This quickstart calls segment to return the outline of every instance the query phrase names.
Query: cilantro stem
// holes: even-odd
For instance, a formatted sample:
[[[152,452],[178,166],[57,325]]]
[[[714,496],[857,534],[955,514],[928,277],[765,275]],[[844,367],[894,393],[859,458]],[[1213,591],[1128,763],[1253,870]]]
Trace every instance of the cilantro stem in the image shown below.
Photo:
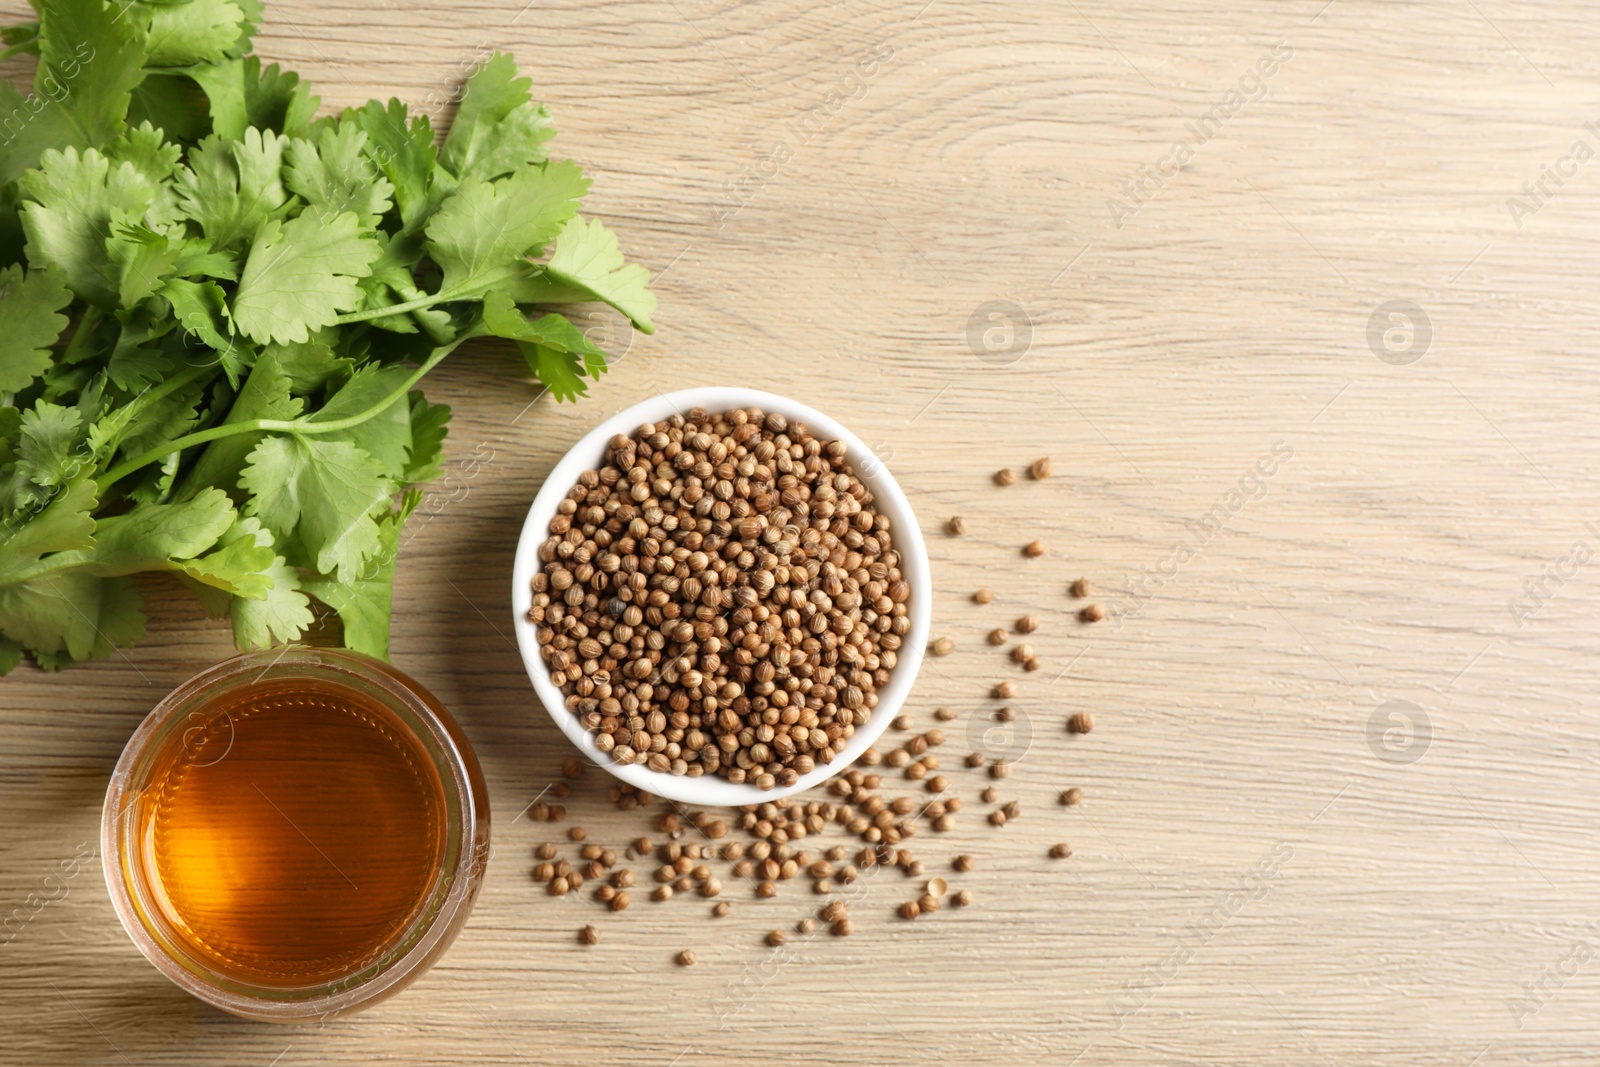
[[[406,302],[341,315],[334,321],[339,325],[367,321],[426,308],[455,299],[448,294],[442,293],[422,296]]]
[[[36,36],[0,51],[0,62],[3,62],[17,55],[26,53],[37,54],[39,50],[39,42]]]
[[[342,419],[318,421],[303,418],[292,420],[259,419],[223,424],[189,434],[158,446],[111,469],[96,479],[98,490],[103,495],[108,488],[123,478],[152,463],[162,461],[168,456],[194,446],[245,433],[277,432],[310,435],[338,432],[361,424],[376,416],[404,397],[417,382],[463,342],[459,340],[448,345],[435,349],[421,365],[400,385],[383,398],[365,410]]]

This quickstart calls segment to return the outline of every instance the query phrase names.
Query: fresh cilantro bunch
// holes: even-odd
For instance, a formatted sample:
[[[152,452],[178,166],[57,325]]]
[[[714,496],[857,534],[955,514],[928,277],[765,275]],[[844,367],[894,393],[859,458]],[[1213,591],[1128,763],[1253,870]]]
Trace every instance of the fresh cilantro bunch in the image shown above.
[[[577,212],[590,183],[576,164],[547,157],[552,125],[510,56],[497,53],[468,77],[456,118],[444,138],[397,99],[317,119],[318,100],[296,76],[246,54],[261,11],[259,0],[34,0],[37,21],[0,30],[0,56],[38,56],[32,94],[0,81],[0,674],[28,654],[48,669],[107,654],[145,631],[133,573],[161,570],[191,588],[210,613],[229,617],[241,649],[296,639],[313,620],[309,596],[338,612],[349,647],[385,656],[396,548],[421,486],[439,472],[449,412],[414,387],[462,342],[485,335],[511,339],[557,399],[575,399],[606,367],[606,355],[550,305],[604,300],[648,333],[654,303],[643,267],[625,264],[613,234]]]

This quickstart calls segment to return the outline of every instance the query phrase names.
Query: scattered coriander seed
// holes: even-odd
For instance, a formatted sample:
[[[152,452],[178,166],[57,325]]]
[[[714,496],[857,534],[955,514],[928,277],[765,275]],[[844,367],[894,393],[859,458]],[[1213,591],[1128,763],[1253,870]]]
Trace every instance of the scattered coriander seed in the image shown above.
[[[582,777],[584,770],[584,760],[579,756],[575,754],[567,757],[564,761],[562,767],[562,776],[570,780],[576,780]]]
[[[942,730],[935,728],[927,730],[923,735],[924,739],[930,747],[936,747],[942,745],[945,740],[945,736]]]
[[[1049,853],[1051,858],[1061,859],[1070,857],[1072,853],[1070,846],[1065,843],[1057,843],[1050,848]]]
[[[948,888],[948,883],[943,877],[935,877],[927,882],[924,887],[926,892],[935,896],[942,896]]]
[[[586,830],[580,826],[576,826],[569,829],[568,834],[569,839],[574,842],[583,842],[586,838]]]
[[[629,894],[624,891],[620,891],[610,902],[610,906],[611,910],[620,912],[627,909],[631,902]]]
[[[929,792],[937,794],[945,791],[949,785],[948,779],[942,775],[936,775],[926,781],[925,789]]]
[[[989,786],[984,789],[980,795],[981,800],[985,803],[995,803],[999,797],[999,792],[997,788],[993,786]]]
[[[895,717],[891,722],[891,728],[897,731],[905,731],[910,729],[912,725],[912,719],[907,715],[902,714]]]
[[[995,721],[1002,722],[1012,722],[1015,718],[1014,710],[1009,706],[1004,706],[992,712],[992,717]]]
[[[764,899],[775,897],[777,889],[776,884],[772,881],[763,881],[757,885],[756,894],[757,896]]]
[[[1013,683],[1008,680],[996,684],[991,691],[991,697],[994,699],[1009,699],[1015,696],[1015,687]]]
[[[535,853],[537,858],[543,860],[554,860],[558,854],[557,846],[552,843],[543,843],[536,848]]]
[[[1019,618],[1016,624],[1016,629],[1021,633],[1026,634],[1034,632],[1038,629],[1039,623],[1037,616],[1031,614],[1027,614]]]
[[[1091,712],[1081,711],[1073,714],[1068,721],[1069,731],[1076,734],[1086,734],[1092,731],[1094,724],[1094,718]]]
[[[952,895],[952,904],[959,907],[965,907],[970,905],[972,898],[970,891],[963,889]]]
[[[825,905],[820,911],[819,916],[823,921],[834,922],[846,917],[848,913],[848,904],[841,900],[834,900]]]
[[[558,875],[550,881],[548,888],[550,895],[560,896],[565,894],[570,889],[570,881],[568,876]]]
[[[946,530],[952,536],[960,536],[966,533],[966,527],[963,519],[959,516],[953,516],[946,522]]]
[[[1102,620],[1105,616],[1104,609],[1098,604],[1090,604],[1080,611],[1079,616],[1082,621],[1088,623],[1094,623]]]
[[[603,903],[609,903],[615,896],[616,892],[616,888],[608,884],[603,884],[597,888],[594,895],[595,899]]]
[[[782,930],[772,929],[766,936],[766,942],[769,946],[776,947],[781,947],[786,943],[787,937]]]
[[[1081,599],[1090,596],[1093,590],[1092,582],[1085,577],[1080,577],[1073,582],[1070,588],[1070,592],[1073,597]]]
[[[1031,657],[1022,664],[1024,671],[1033,672],[1041,669],[1042,665],[1041,661],[1035,657]]]
[[[1034,461],[1030,467],[1030,474],[1034,480],[1043,480],[1049,478],[1052,473],[1052,464],[1049,457],[1043,457]]]
[[[970,768],[975,768],[980,767],[987,761],[981,752],[972,752],[966,757],[965,762],[966,766]]]
[[[1033,650],[1030,644],[1024,643],[1020,643],[1012,648],[1011,653],[1011,657],[1015,663],[1023,663],[1029,659],[1033,658]]]
[[[600,932],[597,927],[590,925],[586,925],[579,932],[579,939],[583,944],[590,945],[598,944],[600,940]]]
[[[668,900],[673,896],[674,892],[672,886],[663,884],[656,887],[652,893],[652,899],[659,902]]]
[[[938,832],[948,832],[954,829],[955,825],[955,821],[954,816],[948,813],[944,813],[935,818],[933,824],[934,830]]]
[[[555,875],[555,869],[552,863],[546,862],[542,862],[534,867],[533,872],[533,877],[537,880],[545,882],[549,882]]]
[[[975,860],[970,854],[962,854],[955,857],[952,864],[954,869],[959,872],[969,872],[973,870],[975,866]]]
[[[1002,468],[995,473],[993,477],[995,484],[1004,487],[1014,485],[1017,479],[1015,472],[1010,468]]]
[[[830,931],[833,935],[841,937],[850,936],[854,931],[853,922],[848,918],[842,918],[833,924]]]
[[[1028,558],[1037,558],[1045,554],[1046,549],[1042,540],[1035,540],[1030,542],[1024,547],[1023,552]]]
[[[989,632],[987,639],[989,644],[997,646],[1003,645],[1009,640],[1009,636],[1005,630],[1001,628],[996,628]]]
[[[570,784],[565,781],[558,781],[550,787],[550,795],[559,799],[564,799],[569,797],[571,793]]]
[[[1015,819],[1019,817],[1021,813],[1020,802],[1013,800],[1006,803],[1002,809],[1008,819]]]
[[[936,897],[930,894],[924,894],[917,902],[923,914],[932,914],[938,910],[939,903]]]
[[[1003,779],[1009,777],[1012,765],[1007,761],[1003,759],[997,759],[990,765],[989,772],[992,778]]]
[[[915,920],[920,914],[921,910],[917,901],[913,900],[909,900],[902,903],[899,909],[899,913],[902,918],[909,920]]]
[[[1074,806],[1082,802],[1083,793],[1082,789],[1077,787],[1071,787],[1063,792],[1060,796],[1060,803],[1065,806]]]
[[[648,855],[653,849],[652,843],[648,837],[641,836],[635,840],[632,847],[635,853],[639,855]]]
[[[991,825],[997,827],[1003,827],[1008,819],[1002,810],[997,809],[989,813],[988,820]]]
[[[727,902],[721,902],[712,907],[712,916],[719,918],[725,917],[731,912],[731,905]]]
[[[687,967],[692,965],[697,961],[694,952],[688,949],[684,949],[676,956],[676,962],[681,966]]]
[[[802,918],[798,923],[796,927],[798,932],[802,934],[809,934],[815,931],[816,927],[816,921],[810,917]]]
[[[949,707],[939,707],[934,713],[937,720],[946,722],[954,720],[957,716],[957,712],[953,709]]]
[[[905,874],[909,877],[919,877],[924,871],[924,864],[919,860],[913,860],[904,868]]]
[[[940,657],[946,656],[950,654],[954,651],[955,645],[953,639],[946,636],[937,639],[930,645],[930,650],[933,655]]]
[[[993,602],[993,594],[991,590],[987,588],[980,588],[973,593],[972,599],[976,604],[985,605]]]

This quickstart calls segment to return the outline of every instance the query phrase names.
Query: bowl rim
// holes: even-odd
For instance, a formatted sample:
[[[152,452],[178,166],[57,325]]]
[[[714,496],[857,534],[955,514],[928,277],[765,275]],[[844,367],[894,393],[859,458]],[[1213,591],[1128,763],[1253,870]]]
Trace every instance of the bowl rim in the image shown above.
[[[657,394],[606,419],[573,444],[550,471],[531,504],[518,540],[512,573],[511,606],[518,647],[534,690],[547,714],[584,756],[621,780],[660,797],[696,805],[732,807],[776,801],[807,790],[845,771],[880,737],[909,696],[925,655],[932,615],[931,570],[926,546],[908,498],[890,473],[860,438],[834,419],[802,402],[770,392],[750,388],[711,386]],[[539,652],[535,625],[526,617],[532,602],[531,580],[538,568],[537,551],[558,505],[583,471],[600,465],[611,437],[698,407],[711,411],[758,407],[804,424],[819,438],[842,440],[861,480],[873,495],[876,507],[890,518],[894,546],[901,556],[901,570],[913,592],[908,603],[911,626],[898,653],[898,661],[867,723],[856,729],[843,751],[832,761],[800,776],[795,785],[762,791],[752,783],[733,783],[719,776],[684,777],[653,771],[642,764],[620,765],[598,749],[591,734],[565,708],[563,695],[551,680]]]

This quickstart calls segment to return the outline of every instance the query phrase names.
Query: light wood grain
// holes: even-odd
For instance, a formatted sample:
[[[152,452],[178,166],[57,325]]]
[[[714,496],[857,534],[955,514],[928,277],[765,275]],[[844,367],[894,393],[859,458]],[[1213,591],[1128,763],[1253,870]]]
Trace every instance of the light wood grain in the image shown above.
[[[1591,839],[1600,811],[1593,564],[1520,626],[1506,603],[1580,541],[1600,553],[1594,360],[1600,164],[1589,164],[1519,229],[1505,203],[1596,121],[1596,4],[1320,0],[801,3],[712,0],[413,2],[274,2],[257,50],[309,76],[330,109],[393,93],[436,110],[480,46],[514,49],[557,116],[561,147],[594,175],[593,208],[658,275],[660,333],[638,340],[586,404],[534,404],[509,355],[490,349],[456,355],[427,385],[458,412],[449,444],[461,497],[419,516],[397,580],[394,660],[442,697],[479,746],[497,807],[496,857],[472,923],[444,962],[397,1000],[320,1029],[254,1025],[208,1011],[157,976],[118,928],[94,864],[0,950],[0,1061],[33,1064],[585,1063],[590,1064],[1550,1064],[1588,1061],[1599,1041],[1600,858]],[[526,506],[556,457],[594,421],[661,388],[758,383],[826,409],[879,447],[913,497],[935,558],[937,628],[961,647],[923,672],[914,707],[977,710],[1006,667],[981,634],[1034,610],[1044,670],[1019,680],[1033,744],[1002,791],[1027,810],[1000,832],[983,825],[972,776],[959,831],[915,844],[932,861],[971,850],[975,907],[908,926],[890,915],[911,886],[885,873],[856,907],[857,936],[811,940],[779,968],[758,938],[818,902],[795,884],[769,903],[732,887],[733,915],[714,922],[698,898],[603,915],[592,902],[551,899],[529,881],[530,849],[549,834],[516,814],[549,782],[566,751],[531,695],[505,621],[512,548]],[[24,669],[0,684],[0,914],[19,904],[78,842],[94,842],[105,777],[133,726],[167,688],[229,652],[226,634],[174,591],[155,585],[150,639],[114,659],[55,677]],[[1281,40],[1294,57],[1121,228],[1106,205]],[[1254,500],[1145,599],[1127,594],[1277,443],[1293,452]],[[1382,363],[1367,346],[1368,316],[1389,300],[1414,300],[1432,320],[1432,346],[1411,366]],[[968,345],[969,316],[991,299],[1025,306],[1032,346],[1008,367],[984,362]],[[1414,764],[1383,761],[1369,743],[1369,717],[1390,700],[1413,701],[1431,720],[1431,744]],[[593,771],[569,806],[594,837],[620,843],[646,820],[611,810]],[[1092,629],[1073,622],[1065,585],[1081,573],[1101,584],[1118,615]],[[1047,453],[1057,477],[1000,491],[988,473]],[[856,93],[806,139],[792,124],[839,92]],[[893,52],[859,88],[846,76],[884,41]],[[1067,738],[1066,713],[1094,710],[1094,734]],[[792,158],[737,192],[781,141]],[[582,950],[573,932],[592,920],[606,940]],[[1087,792],[1081,809],[1052,803],[1069,783]],[[1048,557],[1024,562],[1017,547],[1040,536]],[[972,532],[953,541],[940,526],[958,512]],[[965,599],[980,584],[997,591],[988,609]],[[685,946],[703,962],[685,971],[669,961]],[[1076,849],[1065,863],[1044,857],[1058,839]],[[1276,877],[1248,880],[1276,855]]]

